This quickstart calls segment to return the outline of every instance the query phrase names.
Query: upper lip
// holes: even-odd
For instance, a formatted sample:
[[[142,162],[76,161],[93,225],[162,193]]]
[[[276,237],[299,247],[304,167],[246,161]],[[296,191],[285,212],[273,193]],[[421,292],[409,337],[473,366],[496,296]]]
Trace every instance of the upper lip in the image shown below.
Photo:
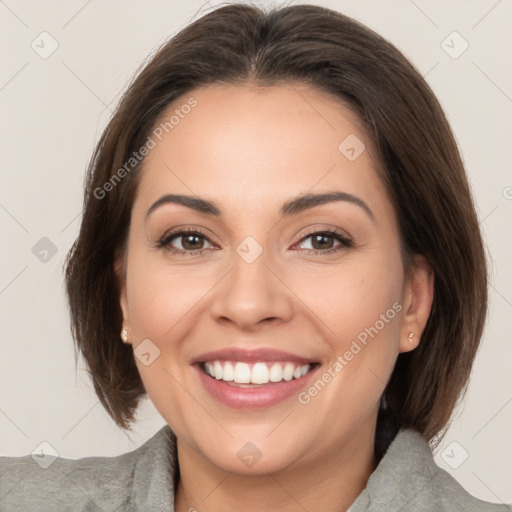
[[[302,365],[315,362],[313,359],[304,357],[288,352],[268,348],[244,349],[233,347],[204,353],[197,356],[192,359],[190,364],[203,363],[203,362],[219,360],[247,362],[258,362],[287,361],[296,363]]]

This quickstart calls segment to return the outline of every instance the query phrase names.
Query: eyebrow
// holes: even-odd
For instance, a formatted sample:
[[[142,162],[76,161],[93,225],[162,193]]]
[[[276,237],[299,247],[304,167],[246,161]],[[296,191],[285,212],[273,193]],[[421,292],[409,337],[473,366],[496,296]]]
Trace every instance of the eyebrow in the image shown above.
[[[360,207],[373,220],[375,220],[373,213],[366,203],[358,197],[348,193],[337,191],[314,194],[309,193],[298,196],[284,203],[280,211],[281,217],[285,217],[297,214],[320,205],[342,201],[350,203]],[[160,198],[151,205],[146,214],[146,218],[159,207],[165,204],[176,204],[181,205],[201,213],[217,217],[221,216],[222,212],[218,205],[211,201],[188,195],[183,195],[167,194]]]

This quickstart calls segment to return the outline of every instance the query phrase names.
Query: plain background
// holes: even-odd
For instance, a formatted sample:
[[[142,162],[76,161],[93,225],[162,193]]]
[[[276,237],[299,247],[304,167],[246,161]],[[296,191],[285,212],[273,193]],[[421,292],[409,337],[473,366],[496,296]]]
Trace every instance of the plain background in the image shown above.
[[[98,402],[81,360],[76,371],[61,271],[65,257],[78,232],[81,211],[83,175],[92,150],[122,92],[142,61],[170,36],[220,3],[191,1],[51,1],[43,2],[7,0],[0,2],[2,62],[0,73],[1,151],[0,225],[2,237],[0,287],[1,334],[0,383],[0,454],[11,456],[29,454],[43,441],[49,442],[62,457],[77,458],[93,455],[113,456],[135,449],[166,424],[148,400],[141,406],[135,431],[129,437],[116,427]],[[473,190],[491,262],[490,311],[482,345],[475,363],[469,391],[435,456],[437,463],[452,474],[470,493],[492,502],[512,501],[512,387],[510,378],[512,294],[510,223],[512,208],[512,175],[510,171],[512,131],[512,79],[509,57],[512,39],[512,4],[509,0],[451,1],[442,0],[348,1],[309,2],[333,8],[366,24],[391,41],[411,60],[433,89],[446,112],[462,153]],[[38,44],[46,30],[59,45],[57,51],[43,59],[30,45]],[[55,246],[42,262],[35,247],[51,247],[45,237]],[[278,2],[253,2],[258,5],[282,5]],[[470,45],[461,55],[453,59],[466,45]]]

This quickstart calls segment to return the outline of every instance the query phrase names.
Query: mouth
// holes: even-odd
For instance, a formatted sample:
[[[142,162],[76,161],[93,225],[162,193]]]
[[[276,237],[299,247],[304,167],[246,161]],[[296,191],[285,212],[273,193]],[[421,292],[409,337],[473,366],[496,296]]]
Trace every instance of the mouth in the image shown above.
[[[202,363],[199,366],[203,373],[212,378],[229,384],[233,386],[248,387],[259,386],[284,382],[288,382],[302,378],[310,372],[319,363],[309,363],[303,365],[288,361],[275,362],[263,361],[249,363],[238,361],[231,361],[215,360]]]
[[[320,366],[319,362],[280,351],[260,349],[254,350],[229,349],[204,354],[192,360],[191,365],[196,371],[203,386],[214,399],[224,405],[236,409],[253,409],[276,405],[298,394],[317,371]]]

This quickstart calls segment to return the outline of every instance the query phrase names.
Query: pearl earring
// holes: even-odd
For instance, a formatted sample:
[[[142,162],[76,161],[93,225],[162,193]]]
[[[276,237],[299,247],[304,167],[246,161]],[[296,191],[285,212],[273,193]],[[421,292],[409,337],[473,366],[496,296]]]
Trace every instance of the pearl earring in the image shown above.
[[[408,336],[409,342],[411,343],[413,342],[414,332],[410,332]]]
[[[128,341],[128,333],[127,329],[123,329],[121,335],[121,337],[124,343],[127,343]]]

